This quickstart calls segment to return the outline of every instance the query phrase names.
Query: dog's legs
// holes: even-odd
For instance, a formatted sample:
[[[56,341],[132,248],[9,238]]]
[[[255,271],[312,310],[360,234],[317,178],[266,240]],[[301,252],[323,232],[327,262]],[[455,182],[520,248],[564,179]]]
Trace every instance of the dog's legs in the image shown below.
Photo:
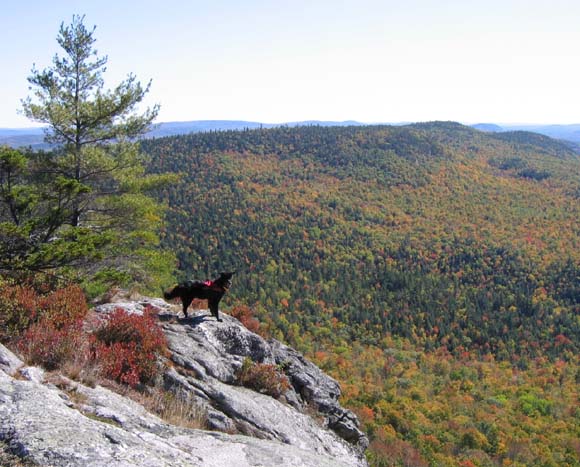
[[[221,322],[222,320],[219,316],[219,298],[218,300],[212,299],[208,299],[208,304],[211,314],[216,317],[217,321]]]
[[[186,318],[188,317],[188,315],[187,310],[193,300],[193,298],[183,298],[182,301],[183,309],[183,313]]]

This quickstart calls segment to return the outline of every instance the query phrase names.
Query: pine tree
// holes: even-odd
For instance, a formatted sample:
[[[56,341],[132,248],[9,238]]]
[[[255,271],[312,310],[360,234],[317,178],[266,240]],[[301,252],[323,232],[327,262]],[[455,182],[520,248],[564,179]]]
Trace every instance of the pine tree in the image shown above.
[[[45,140],[53,149],[47,152],[28,155],[25,169],[19,165],[21,183],[34,193],[27,204],[27,221],[19,225],[8,217],[3,217],[3,231],[10,230],[5,222],[12,223],[11,229],[26,247],[13,265],[31,269],[45,269],[74,266],[75,270],[84,274],[101,274],[106,267],[125,278],[137,275],[140,280],[148,277],[146,262],[167,272],[172,268],[150,249],[158,242],[156,233],[161,221],[161,208],[146,192],[173,179],[167,176],[144,174],[144,157],[140,154],[137,139],[147,131],[160,109],[157,105],[139,113],[137,107],[148,93],[151,82],[143,87],[132,73],[112,90],[105,89],[103,76],[108,58],[99,56],[95,47],[94,28],[86,29],[83,16],[74,15],[70,25],[61,24],[57,40],[64,53],[53,58],[52,66],[39,72],[34,66],[28,79],[33,95],[22,101],[24,114],[32,120],[46,124]],[[4,174],[17,169],[5,163]],[[10,196],[3,196],[1,200],[9,208]]]
[[[136,107],[143,99],[149,90],[150,82],[144,89],[132,73],[112,91],[104,89],[103,74],[106,70],[107,57],[99,57],[95,48],[94,27],[90,32],[83,23],[84,17],[74,15],[70,26],[61,25],[57,41],[65,53],[64,58],[57,55],[53,58],[53,67],[40,71],[34,68],[28,80],[35,92],[36,102],[30,97],[23,101],[24,114],[34,120],[48,125],[45,140],[62,148],[54,162],[54,170],[59,174],[91,188],[90,193],[79,199],[72,212],[70,222],[72,226],[78,226],[89,213],[92,207],[86,198],[97,198],[111,193],[110,179],[115,174],[140,165],[135,146],[130,140],[145,133],[158,112],[158,105],[140,115],[136,113]]]

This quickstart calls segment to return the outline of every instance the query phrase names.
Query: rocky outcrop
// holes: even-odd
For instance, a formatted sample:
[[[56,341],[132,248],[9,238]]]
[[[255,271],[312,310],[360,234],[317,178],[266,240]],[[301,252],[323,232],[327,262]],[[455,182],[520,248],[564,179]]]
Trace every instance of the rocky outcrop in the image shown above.
[[[171,352],[171,359],[180,367],[190,371],[180,375],[178,371],[167,373],[166,380],[168,386],[181,389],[195,395],[208,410],[209,422],[212,428],[223,430],[235,429],[249,435],[278,440],[325,452],[361,453],[367,448],[368,440],[358,427],[358,421],[353,413],[341,407],[338,401],[340,390],[338,383],[294,350],[275,340],[267,341],[246,329],[239,321],[226,315],[221,323],[208,316],[204,310],[176,323],[163,323]],[[283,369],[293,387],[284,394],[284,403],[262,394],[232,385],[236,379],[236,375],[246,357],[257,363],[275,364]],[[303,412],[316,413],[318,423]]]
[[[0,345],[0,371],[3,371],[9,375],[14,374],[24,363],[17,357],[12,352],[2,345]]]
[[[176,308],[160,300],[143,299],[99,306],[95,309],[103,315],[118,306],[139,314],[147,304],[160,309],[160,323],[167,336],[172,363],[163,376],[164,387],[201,408],[206,415],[209,431],[174,426],[147,412],[142,406],[103,387],[91,388],[63,378],[58,386],[46,383],[42,372],[32,368],[19,368],[17,378],[12,376],[23,363],[0,345],[0,440],[15,453],[39,465],[64,466],[237,466],[366,466],[363,453],[369,441],[360,430],[355,415],[338,404],[339,385],[296,351],[275,340],[268,341],[249,331],[234,318],[223,314],[224,322],[218,322],[205,311],[194,313],[187,319],[176,319]],[[292,387],[279,399],[236,385],[237,374],[246,357],[259,363],[275,364],[284,369]]]
[[[350,411],[340,406],[338,399],[341,393],[338,383],[320,370],[317,366],[307,360],[300,353],[276,340],[271,340],[271,347],[277,364],[282,365],[294,388],[301,401],[310,406],[316,407],[317,411],[326,418],[326,426],[332,430],[340,437],[357,447],[360,451],[364,451],[368,446],[368,439],[360,429],[357,417]]]
[[[83,466],[92,467],[115,466],[121,467],[134,466],[197,466],[202,467],[297,466],[344,466],[353,465],[329,456],[325,456],[290,445],[243,436],[175,427],[146,412],[143,407],[102,387],[91,388],[71,382],[68,390],[86,397],[79,411],[66,392],[53,386],[33,381],[15,379],[0,370],[0,437],[13,453],[39,466]]]

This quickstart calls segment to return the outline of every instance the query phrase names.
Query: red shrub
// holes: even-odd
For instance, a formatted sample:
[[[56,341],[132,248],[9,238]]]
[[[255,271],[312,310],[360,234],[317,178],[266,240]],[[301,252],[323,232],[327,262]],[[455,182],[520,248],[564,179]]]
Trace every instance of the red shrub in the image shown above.
[[[40,365],[49,370],[53,370],[59,367],[65,362],[72,359],[76,355],[83,351],[84,345],[84,338],[82,328],[82,320],[80,320],[57,327],[53,321],[47,317],[43,317],[37,322],[33,324],[26,330],[18,344],[18,347],[29,364],[36,365]]]
[[[105,323],[94,332],[91,345],[93,357],[102,368],[104,375],[119,382],[135,387],[140,383],[150,382],[159,372],[157,356],[166,354],[166,341],[165,336],[157,324],[155,314],[151,309],[147,309],[143,315],[130,314],[122,309],[116,309]]]
[[[255,333],[260,334],[260,322],[254,317],[254,313],[252,309],[245,305],[235,305],[230,311],[230,315],[235,318],[239,320],[247,329]]]
[[[6,341],[11,340],[17,342],[17,346],[29,363],[40,365],[50,370],[55,369],[79,352],[82,347],[83,340],[82,331],[82,320],[88,311],[85,297],[81,289],[77,286],[69,286],[52,292],[45,296],[40,296],[32,286],[10,285],[3,287],[0,291],[0,340]]]
[[[84,293],[80,287],[76,285],[71,285],[64,288],[59,289],[44,297],[39,302],[39,307],[43,316],[52,321],[57,328],[63,327],[85,317],[88,312],[88,307]]]
[[[97,360],[102,372],[105,376],[118,382],[126,384],[132,387],[136,387],[142,380],[153,377],[155,373],[155,354],[139,354],[137,350],[135,342],[122,343],[117,342],[109,345],[101,343],[95,343],[93,351],[93,357]]]
[[[38,297],[35,291],[32,289],[18,285],[9,285],[1,288],[0,293],[0,342],[6,342],[18,337],[37,319],[37,303]]]
[[[269,395],[276,398],[280,397],[283,393],[290,389],[290,383],[288,379],[276,366],[271,364],[255,363],[250,358],[246,358],[238,374],[238,383],[244,386]]]
[[[44,324],[51,323],[58,329],[73,325],[80,319],[84,318],[88,312],[88,308],[84,294],[79,286],[71,285],[54,291],[44,296],[39,295],[33,287],[19,285],[4,286],[0,291],[0,341],[14,340],[19,337],[34,323],[44,319]]]

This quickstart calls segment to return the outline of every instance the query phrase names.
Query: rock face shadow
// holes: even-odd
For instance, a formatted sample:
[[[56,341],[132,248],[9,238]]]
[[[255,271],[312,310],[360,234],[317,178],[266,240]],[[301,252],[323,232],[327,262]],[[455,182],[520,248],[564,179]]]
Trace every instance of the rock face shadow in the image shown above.
[[[213,317],[209,315],[194,315],[196,316],[182,317],[177,317],[177,320],[179,324],[188,325],[192,327],[196,327],[200,325],[202,323],[211,319]]]
[[[179,316],[172,313],[160,313],[156,316],[160,322],[169,323],[177,323],[181,325],[188,325],[191,327],[196,327],[202,323],[206,321],[215,321],[215,318],[210,314],[201,314],[191,315],[191,314],[187,317]]]
[[[170,322],[178,320],[179,318],[175,315],[171,313],[158,313],[157,317],[159,321],[164,322]]]

